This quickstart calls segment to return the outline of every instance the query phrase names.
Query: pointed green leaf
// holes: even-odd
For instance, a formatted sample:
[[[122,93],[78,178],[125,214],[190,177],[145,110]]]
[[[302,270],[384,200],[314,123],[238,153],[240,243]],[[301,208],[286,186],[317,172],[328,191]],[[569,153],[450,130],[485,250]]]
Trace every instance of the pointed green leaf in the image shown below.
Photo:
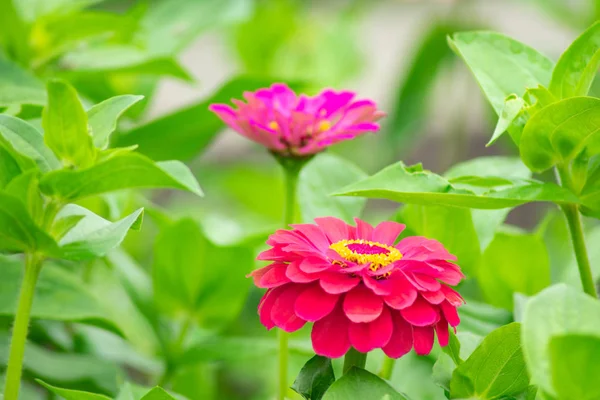
[[[519,115],[521,111],[525,104],[524,100],[520,97],[514,94],[507,97],[505,101],[496,126],[491,139],[486,145],[486,147],[492,145],[502,134],[508,130],[511,125]]]
[[[45,145],[43,135],[34,127],[27,122],[12,116],[0,114],[0,135],[11,144],[15,150],[24,156],[34,160],[42,172],[47,172],[53,169],[58,169],[61,165],[52,151]]]
[[[475,398],[485,400],[518,394],[527,389],[529,385],[529,379],[521,347],[520,334],[521,327],[519,323],[511,323],[490,333],[464,363],[460,364],[453,373],[450,383],[450,399]]]
[[[107,147],[110,135],[117,128],[117,121],[121,116],[125,112],[132,106],[144,98],[143,96],[129,95],[121,95],[106,100],[94,106],[87,111],[90,126],[95,146],[103,149]]]
[[[554,336],[549,344],[552,377],[554,388],[560,399],[571,400],[595,400],[600,398],[600,388],[597,384],[597,378],[600,374],[600,337],[577,335]]]
[[[361,368],[352,367],[346,374],[332,384],[325,394],[322,400],[351,400],[374,399],[380,399],[388,394],[390,400],[407,400],[404,396],[399,393],[385,381],[377,376]]]
[[[340,189],[353,182],[368,177],[365,173],[355,165],[340,157],[329,154],[320,154],[304,166],[300,173],[298,185],[298,199],[303,221],[308,222],[312,221],[317,217],[332,216],[340,218],[351,224],[354,218],[360,216],[366,203],[366,199],[352,198],[343,198],[330,196],[331,191]]]
[[[35,163],[30,159],[22,155],[15,151],[11,144],[6,142],[1,136],[0,139],[0,189],[2,189],[18,176],[28,171],[37,169]]]
[[[172,396],[163,389],[159,387],[155,387],[149,392],[143,396],[140,400],[177,400]]]
[[[440,354],[432,370],[432,377],[434,381],[446,391],[450,392],[450,383],[454,369],[468,358],[479,345],[484,337],[462,330],[455,335],[450,330],[450,342],[448,346],[442,347],[442,351],[446,354]]]
[[[406,167],[402,162],[398,162],[363,180],[350,185],[341,190],[337,195],[379,198],[411,204],[454,206],[481,209],[495,209],[508,208],[531,202],[579,203],[577,197],[569,191],[554,184],[525,179],[507,179],[499,177],[492,180],[483,178],[473,179],[467,184],[460,184],[460,178],[454,178],[450,181],[429,171],[414,170],[410,167]],[[482,184],[488,185],[492,183],[494,187],[477,187]]]
[[[320,400],[329,387],[335,382],[335,377],[330,358],[317,355],[312,358],[304,365],[291,388],[297,393],[307,400]]]
[[[48,105],[43,109],[42,123],[44,130],[44,141],[64,163],[82,167],[87,167],[93,164],[95,157],[95,150],[88,128],[88,119],[75,89],[66,82],[58,80],[53,80],[47,83],[48,97]]]
[[[552,93],[560,99],[577,96],[583,96],[587,95],[594,79],[600,66],[600,22],[596,22],[577,38],[561,56],[554,69],[549,88]]]
[[[35,379],[39,384],[43,386],[51,392],[62,397],[65,400],[111,400],[109,397],[99,394],[87,392],[76,390],[65,389],[56,387],[48,384],[42,381],[43,380]]]
[[[544,108],[531,117],[527,123],[523,132],[520,145],[521,156],[525,164],[534,171],[543,171],[559,163],[569,162],[587,148],[588,157],[600,153],[600,99],[589,97],[575,97],[559,101]]]
[[[55,224],[64,219],[71,219],[76,216],[82,217],[61,239],[59,243],[61,254],[61,258],[80,261],[104,256],[109,251],[118,246],[124,239],[129,230],[137,223],[141,222],[143,214],[143,209],[139,209],[130,215],[116,222],[112,223],[102,218],[90,211],[84,208],[73,204],[69,204],[62,209],[57,216]]]
[[[176,161],[170,161],[155,163],[147,157],[134,153],[127,153],[114,156],[87,169],[75,170],[69,170],[65,169],[51,172],[42,177],[40,184],[41,190],[47,195],[56,197],[68,202],[87,197],[128,188],[166,188],[186,190],[200,196],[202,192],[195,178],[186,165]]]
[[[20,200],[25,206],[29,214],[34,221],[40,220],[37,218],[41,218],[43,210],[43,199],[39,190],[39,171],[35,170],[30,170],[13,179],[5,188],[5,193],[13,196]]]

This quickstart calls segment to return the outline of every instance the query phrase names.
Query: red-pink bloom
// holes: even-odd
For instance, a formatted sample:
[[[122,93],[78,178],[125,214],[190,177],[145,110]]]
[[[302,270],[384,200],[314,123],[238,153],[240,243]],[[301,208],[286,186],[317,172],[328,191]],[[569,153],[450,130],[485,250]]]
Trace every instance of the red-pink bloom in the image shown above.
[[[405,226],[394,222],[383,222],[375,227],[356,218],[356,228],[336,218],[316,218],[316,224],[292,224],[293,230],[279,230],[266,241],[272,248],[261,253],[257,259],[273,261],[270,265],[250,273],[257,287],[268,288],[258,308],[261,322],[269,329],[276,326],[287,332],[297,331],[307,322],[314,322],[311,335],[313,347],[317,354],[332,358],[341,357],[352,346],[360,352],[367,352],[380,347],[389,357],[398,358],[414,348],[417,354],[423,355],[431,352],[436,332],[440,346],[447,346],[449,338],[449,325],[455,327],[460,323],[457,308],[464,303],[462,297],[447,285],[457,285],[464,276],[457,265],[451,261],[457,259],[437,241],[421,237],[408,237],[393,245]]]
[[[298,95],[286,85],[278,83],[255,92],[244,92],[245,102],[235,99],[231,100],[237,109],[225,104],[213,104],[208,108],[215,113],[228,125],[237,132],[279,154],[299,157],[318,153],[334,143],[350,139],[369,131],[378,131],[379,125],[375,122],[385,114],[377,109],[376,104],[370,100],[355,100],[355,93],[348,91],[336,92],[328,89],[315,96]]]

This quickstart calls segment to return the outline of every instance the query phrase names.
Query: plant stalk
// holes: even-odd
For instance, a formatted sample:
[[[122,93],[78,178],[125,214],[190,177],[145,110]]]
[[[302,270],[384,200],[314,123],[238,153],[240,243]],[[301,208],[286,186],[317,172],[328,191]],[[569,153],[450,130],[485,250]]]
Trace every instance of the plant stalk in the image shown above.
[[[25,274],[22,282],[11,342],[6,377],[4,396],[4,400],[18,400],[23,362],[33,300],[37,281],[41,267],[41,262],[38,257],[32,254],[26,254],[25,261]]]
[[[388,380],[392,377],[393,369],[395,365],[396,359],[385,357],[384,360],[379,376],[384,379]]]
[[[355,366],[364,369],[366,364],[367,353],[362,353],[351,347],[346,354],[344,358],[343,374],[346,374],[351,368]]]

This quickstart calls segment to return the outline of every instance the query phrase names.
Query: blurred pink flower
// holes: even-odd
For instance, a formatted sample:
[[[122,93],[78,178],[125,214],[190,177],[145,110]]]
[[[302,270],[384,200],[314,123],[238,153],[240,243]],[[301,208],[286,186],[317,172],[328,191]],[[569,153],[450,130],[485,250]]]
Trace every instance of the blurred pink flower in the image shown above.
[[[464,303],[462,297],[447,285],[457,285],[464,276],[457,265],[449,261],[457,259],[438,242],[422,237],[408,237],[393,245],[405,226],[394,222],[384,222],[374,227],[356,218],[356,228],[336,218],[329,217],[315,219],[316,224],[292,224],[293,230],[279,230],[266,241],[272,248],[261,253],[257,259],[273,261],[270,265],[250,273],[258,287],[268,289],[258,308],[261,323],[270,329],[276,326],[287,332],[297,331],[307,322],[314,322],[311,335],[314,352],[332,358],[342,357],[352,345],[356,350],[365,353],[380,347],[389,357],[398,358],[414,348],[417,354],[424,355],[431,351],[436,331],[440,346],[447,346],[449,338],[448,325],[455,327],[459,324],[458,307]]]
[[[235,99],[231,100],[237,109],[225,104],[213,104],[208,108],[219,116],[224,122],[237,132],[279,154],[285,156],[300,157],[314,154],[337,142],[348,140],[369,131],[378,131],[379,125],[374,122],[384,116],[383,112],[377,110],[376,104],[370,100],[355,100],[355,93],[348,91],[336,92],[328,89],[313,97],[298,95],[285,84],[277,83],[268,88],[260,89],[255,92],[244,92],[246,102]]]

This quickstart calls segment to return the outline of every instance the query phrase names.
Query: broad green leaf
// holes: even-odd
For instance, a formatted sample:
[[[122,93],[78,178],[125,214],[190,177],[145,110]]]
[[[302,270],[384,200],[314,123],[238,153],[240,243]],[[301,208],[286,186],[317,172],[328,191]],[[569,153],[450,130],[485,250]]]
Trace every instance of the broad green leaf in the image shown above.
[[[31,342],[27,342],[24,361],[24,369],[35,376],[50,382],[71,383],[77,383],[83,381],[90,381],[104,390],[111,392],[116,390],[116,379],[122,372],[116,364],[92,355],[56,352]],[[4,361],[8,359],[9,349],[9,334],[0,333],[0,360]]]
[[[202,233],[197,223],[190,219],[183,219],[162,230],[155,242],[155,247],[153,272],[154,292],[156,303],[165,313],[174,314],[184,313],[190,316],[196,316],[201,325],[208,328],[218,327],[236,317],[245,301],[249,283],[245,276],[253,267],[253,255],[249,249],[242,247],[218,247],[209,242]],[[225,273],[228,279],[222,279]]]
[[[521,293],[527,295],[533,295],[550,285],[550,270],[549,257],[543,240],[539,235],[498,232],[494,239],[484,253],[479,265],[477,278],[482,291],[488,303],[509,310],[513,310],[513,297],[515,293]]]
[[[459,308],[459,315],[461,319],[461,330],[473,333],[484,337],[494,330],[512,321],[512,313],[506,310],[499,308],[490,305],[467,297],[466,304]]]
[[[501,115],[506,97],[512,95],[523,96],[527,88],[542,85],[547,86],[550,80],[553,67],[553,62],[532,48],[518,41],[498,33],[481,31],[457,33],[449,37],[449,44],[463,59],[472,72],[497,115]],[[508,130],[517,145],[520,139],[520,129],[516,128]]]
[[[312,222],[316,217],[332,216],[340,218],[349,223],[353,223],[355,217],[360,216],[366,203],[366,199],[344,198],[328,196],[334,190],[338,190],[353,182],[368,177],[363,171],[355,165],[337,156],[329,154],[320,154],[303,167],[300,173],[298,185],[298,199],[302,215],[302,220],[306,222]]]
[[[551,380],[551,354],[549,348],[550,343],[553,337],[564,335],[580,334],[600,338],[600,303],[596,300],[580,291],[562,284],[558,284],[546,289],[529,300],[526,306],[522,324],[522,336],[523,346],[528,368],[532,378],[532,383],[551,395],[556,395]]]
[[[92,259],[106,255],[108,251],[118,246],[123,240],[129,230],[135,225],[140,223],[143,215],[143,209],[139,209],[130,215],[116,222],[112,223],[84,208],[73,204],[64,207],[59,213],[56,218],[56,223],[60,223],[61,219],[71,219],[75,216],[79,216],[83,217],[60,239],[59,243],[61,254],[61,258],[80,261]]]
[[[159,387],[155,387],[149,392],[143,396],[140,400],[177,400],[172,396],[163,389]]]
[[[92,133],[94,145],[99,148],[106,148],[111,134],[117,127],[117,121],[125,111],[138,102],[143,99],[143,96],[129,95],[123,95],[110,98],[90,108],[87,112],[89,123]]]
[[[521,156],[525,164],[534,171],[543,171],[557,164],[568,162],[574,158],[586,149],[589,157],[600,153],[600,99],[589,97],[573,97],[551,104],[532,116],[526,125],[522,135],[520,147]]]
[[[579,335],[554,336],[549,343],[549,349],[551,361],[551,371],[554,388],[560,400],[594,400],[600,398],[600,388],[597,384],[597,378],[600,374],[600,341],[600,337]]]
[[[8,106],[25,104],[30,105],[42,106],[46,104],[46,93],[44,89],[44,85],[40,81],[27,71],[0,55],[0,106]],[[3,0],[3,3],[8,2],[12,3],[12,0]]]
[[[108,319],[103,308],[83,284],[79,277],[54,265],[45,265],[40,275],[36,290],[32,311],[32,318],[37,319],[76,322],[82,322],[107,328],[113,332],[120,333],[115,323]],[[0,315],[13,316],[17,307],[18,293],[23,272],[23,266],[21,262],[0,260]]]
[[[202,192],[196,180],[188,168],[183,164],[176,161],[170,161],[155,163],[146,157],[135,153],[124,153],[110,158],[87,169],[75,170],[69,170],[65,169],[51,172],[42,177],[40,184],[41,190],[47,195],[56,197],[68,202],[87,197],[128,188],[166,188],[186,190],[200,196]]]
[[[43,135],[34,127],[27,122],[12,116],[0,114],[0,136],[10,143],[15,150],[21,154],[35,161],[42,172],[47,172],[53,169],[58,169],[61,165],[52,151],[45,145]]]
[[[210,144],[212,140],[224,126],[223,122],[207,108],[210,104],[229,102],[231,98],[239,98],[244,91],[251,91],[271,84],[271,80],[251,78],[242,76],[233,79],[220,88],[217,92],[208,98],[196,104],[127,131],[113,136],[112,141],[112,147],[121,147],[133,145],[138,145],[138,151],[148,156],[154,160],[166,160],[173,159],[185,161],[192,159],[200,154]],[[164,146],[165,132],[169,132],[169,146]]]
[[[523,98],[513,94],[506,98],[496,126],[491,139],[486,145],[486,147],[492,145],[503,133],[507,131],[521,112],[525,104]]]
[[[404,396],[399,393],[385,381],[377,376],[363,369],[352,367],[346,374],[332,384],[325,394],[322,400],[351,400],[374,399],[378,399],[388,395],[390,400],[407,400]]]
[[[496,178],[492,180],[483,178],[475,179],[469,179],[467,184],[458,185],[460,178],[453,178],[458,184],[454,184],[447,179],[418,167],[406,167],[402,162],[398,162],[359,182],[350,185],[335,194],[339,195],[386,199],[398,202],[412,204],[454,206],[481,209],[494,209],[509,208],[531,202],[538,202],[543,201],[561,204],[570,203],[577,204],[579,201],[575,195],[569,191],[554,184],[541,182],[533,180]],[[484,186],[491,184],[498,186],[491,188]]]
[[[450,384],[450,399],[468,398],[487,399],[495,399],[520,393],[529,387],[529,379],[521,347],[520,334],[521,327],[519,323],[512,323],[490,333],[464,363],[460,364],[454,372]]]
[[[551,92],[560,99],[571,97],[587,95],[594,79],[600,66],[600,22],[596,22],[577,38],[561,56],[554,69],[549,87]]]
[[[42,122],[44,129],[44,141],[65,164],[84,168],[93,164],[96,154],[88,128],[88,118],[74,88],[64,81],[52,80],[47,84],[48,96],[48,105],[44,108]]]
[[[100,394],[93,393],[76,390],[65,389],[56,387],[48,384],[39,379],[35,379],[39,384],[43,386],[51,392],[62,397],[65,400],[113,400],[108,397]]]
[[[14,178],[5,188],[5,193],[15,197],[21,201],[25,206],[30,216],[34,221],[38,221],[42,217],[43,207],[43,200],[39,190],[39,172],[36,170],[30,170]]]
[[[57,246],[53,239],[34,223],[25,206],[18,198],[0,191],[0,251],[19,252],[30,252],[39,251],[48,254],[55,254],[57,250]]]
[[[307,400],[320,400],[329,387],[335,382],[335,377],[330,358],[316,355],[303,366],[298,375],[291,388],[297,393]]]
[[[14,179],[24,173],[36,170],[36,165],[32,160],[20,154],[14,150],[15,149],[0,136],[0,189],[2,189]]]

